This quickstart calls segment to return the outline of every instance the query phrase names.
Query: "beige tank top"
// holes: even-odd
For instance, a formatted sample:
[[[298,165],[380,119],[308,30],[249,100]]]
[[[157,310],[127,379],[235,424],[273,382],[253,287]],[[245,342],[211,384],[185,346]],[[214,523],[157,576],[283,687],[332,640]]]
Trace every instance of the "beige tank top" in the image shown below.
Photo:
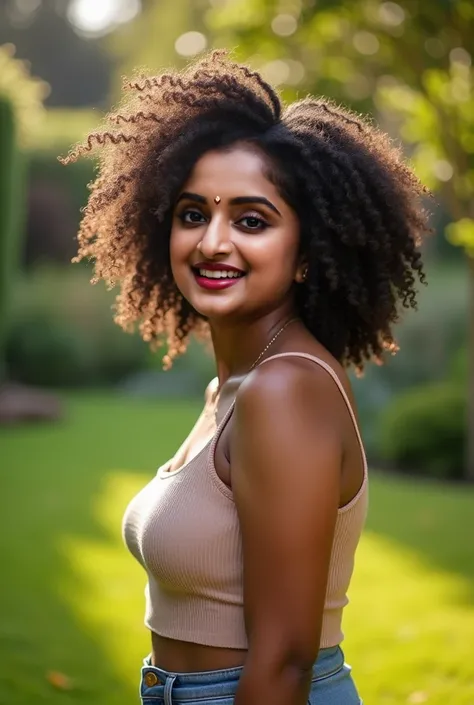
[[[124,540],[130,551],[146,570],[147,575],[145,624],[152,631],[165,637],[212,646],[245,649],[248,645],[244,622],[241,538],[237,513],[231,489],[221,481],[214,467],[214,455],[217,442],[233,412],[234,402],[216,430],[210,394],[215,386],[211,382],[206,393],[206,404],[201,420],[209,438],[193,458],[173,472],[168,472],[172,459],[159,468],[155,477],[131,502],[126,510],[123,522]],[[368,498],[367,464],[361,438],[354,413],[341,382],[332,368],[321,359],[302,353],[283,353],[267,358],[262,364],[278,357],[293,355],[309,359],[326,370],[333,379],[346,403],[356,430],[364,460],[364,480],[357,495],[338,511],[333,544],[322,627],[321,648],[338,645],[343,639],[341,627],[343,609],[348,602],[347,593],[354,566],[354,557],[366,517]]]

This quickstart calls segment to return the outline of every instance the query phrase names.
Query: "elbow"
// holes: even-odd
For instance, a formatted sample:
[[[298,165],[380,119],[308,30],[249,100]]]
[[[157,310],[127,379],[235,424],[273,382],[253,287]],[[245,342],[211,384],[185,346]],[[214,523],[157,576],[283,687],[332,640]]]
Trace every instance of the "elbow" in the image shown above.
[[[248,659],[253,663],[258,663],[263,670],[269,670],[275,673],[292,673],[300,679],[305,679],[312,671],[319,652],[319,639],[317,645],[295,641],[287,637],[280,640],[280,646],[274,641],[272,645],[267,642],[260,648],[253,648],[250,644]]]
[[[286,669],[292,670],[303,678],[312,673],[313,668],[319,652],[319,649],[314,649],[310,650],[299,650],[289,651],[286,655],[283,662]]]

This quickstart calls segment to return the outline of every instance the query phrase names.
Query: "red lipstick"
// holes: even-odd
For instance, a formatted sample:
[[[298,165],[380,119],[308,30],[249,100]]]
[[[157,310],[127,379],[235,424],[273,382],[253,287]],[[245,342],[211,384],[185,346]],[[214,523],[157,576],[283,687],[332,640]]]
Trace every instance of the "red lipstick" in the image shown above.
[[[208,263],[202,262],[192,267],[196,281],[200,287],[209,290],[217,290],[226,289],[236,284],[243,277],[245,273],[237,267],[230,265],[212,262]],[[202,274],[203,271],[214,272],[236,272],[241,276],[227,277],[209,277]]]

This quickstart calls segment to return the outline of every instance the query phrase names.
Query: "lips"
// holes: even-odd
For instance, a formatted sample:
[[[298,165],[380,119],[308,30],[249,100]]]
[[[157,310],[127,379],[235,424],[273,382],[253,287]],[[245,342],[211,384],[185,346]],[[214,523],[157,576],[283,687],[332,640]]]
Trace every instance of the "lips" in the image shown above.
[[[245,276],[245,272],[231,265],[227,265],[215,263],[199,263],[191,268],[196,281],[200,287],[209,290],[219,290],[228,288],[235,285],[239,280]]]

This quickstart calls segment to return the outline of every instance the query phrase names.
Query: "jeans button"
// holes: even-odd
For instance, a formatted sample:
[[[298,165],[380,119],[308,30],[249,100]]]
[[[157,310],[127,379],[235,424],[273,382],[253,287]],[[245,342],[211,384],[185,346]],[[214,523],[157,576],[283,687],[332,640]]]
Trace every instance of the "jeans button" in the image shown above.
[[[160,684],[160,681],[156,674],[152,672],[147,672],[144,677],[144,681],[147,687],[152,687]]]

